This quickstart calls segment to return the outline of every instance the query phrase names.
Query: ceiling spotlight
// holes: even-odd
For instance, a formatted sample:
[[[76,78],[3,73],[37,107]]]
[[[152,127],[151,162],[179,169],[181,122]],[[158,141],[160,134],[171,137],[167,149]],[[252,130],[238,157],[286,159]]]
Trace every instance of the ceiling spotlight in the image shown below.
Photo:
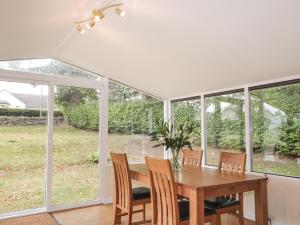
[[[125,11],[122,10],[118,7],[116,7],[115,10],[116,14],[122,17],[126,16],[125,15]]]
[[[95,26],[95,22],[93,20],[88,23],[86,25],[87,28],[90,29],[94,26]]]
[[[93,16],[96,22],[98,22],[105,17],[104,13],[100,10],[93,10]]]
[[[82,28],[80,24],[78,24],[77,27],[77,31],[82,34],[86,33],[85,32],[85,29]]]

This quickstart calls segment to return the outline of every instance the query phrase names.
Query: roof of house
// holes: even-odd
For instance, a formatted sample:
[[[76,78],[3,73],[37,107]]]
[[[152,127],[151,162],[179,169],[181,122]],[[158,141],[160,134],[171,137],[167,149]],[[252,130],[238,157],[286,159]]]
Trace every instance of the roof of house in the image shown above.
[[[26,108],[35,109],[40,109],[42,107],[44,109],[48,108],[47,107],[47,96],[43,95],[42,96],[38,95],[23,94],[11,93],[9,94],[11,94],[17,98],[21,101],[26,105]]]

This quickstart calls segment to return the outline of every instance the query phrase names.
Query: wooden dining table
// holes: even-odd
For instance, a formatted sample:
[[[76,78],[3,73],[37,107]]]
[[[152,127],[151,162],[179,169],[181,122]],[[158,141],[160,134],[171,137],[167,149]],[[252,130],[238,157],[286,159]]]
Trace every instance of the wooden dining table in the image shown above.
[[[190,225],[204,225],[204,199],[207,197],[215,197],[251,191],[255,191],[255,207],[256,225],[268,225],[267,187],[267,178],[264,177],[246,174],[241,174],[225,172],[220,171],[214,168],[204,167],[198,168],[186,167],[174,172],[175,182],[176,180],[178,194],[179,194],[189,199],[190,209]],[[149,186],[149,183],[147,169],[145,164],[130,164],[130,175],[132,179]]]

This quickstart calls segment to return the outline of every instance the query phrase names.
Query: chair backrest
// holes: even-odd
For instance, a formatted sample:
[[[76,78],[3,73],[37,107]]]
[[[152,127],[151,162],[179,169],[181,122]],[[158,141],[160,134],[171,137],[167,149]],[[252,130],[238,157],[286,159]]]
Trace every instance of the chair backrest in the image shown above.
[[[127,158],[126,154],[122,154],[114,153],[110,152],[113,166],[114,176],[114,200],[115,204],[121,208],[125,209],[129,209],[132,201],[132,185],[129,172],[129,167]]]
[[[224,171],[230,172],[243,173],[245,172],[246,154],[247,153],[236,153],[221,151],[220,153],[218,169]]]
[[[202,158],[203,152],[202,150],[195,150],[185,149],[183,150],[182,161],[182,166],[185,167],[201,167],[202,162]]]
[[[146,157],[146,160],[150,182],[151,194],[151,201],[153,213],[153,224],[158,225],[179,225],[179,217],[178,202],[176,185],[170,161],[168,160],[162,160]]]

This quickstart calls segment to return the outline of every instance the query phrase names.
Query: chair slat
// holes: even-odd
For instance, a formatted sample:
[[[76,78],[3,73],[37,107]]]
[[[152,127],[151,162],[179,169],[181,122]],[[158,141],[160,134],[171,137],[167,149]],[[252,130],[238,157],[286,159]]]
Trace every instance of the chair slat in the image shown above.
[[[184,149],[183,151],[182,162],[182,166],[185,167],[190,166],[201,167],[202,162],[202,158],[203,152],[202,150],[196,150]]]

